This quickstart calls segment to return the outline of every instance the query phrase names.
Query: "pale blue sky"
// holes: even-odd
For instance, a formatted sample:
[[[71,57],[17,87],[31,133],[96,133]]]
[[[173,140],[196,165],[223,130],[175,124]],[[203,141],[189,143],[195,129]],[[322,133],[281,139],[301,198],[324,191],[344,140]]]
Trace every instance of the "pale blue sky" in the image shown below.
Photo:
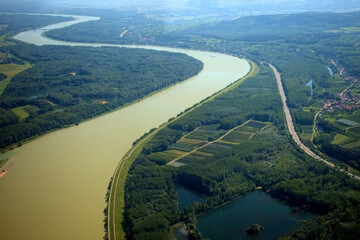
[[[220,8],[234,8],[241,11],[244,10],[254,11],[258,9],[261,11],[267,10],[272,11],[278,10],[283,11],[289,10],[290,11],[298,10],[307,11],[311,10],[330,11],[356,9],[360,9],[360,0],[0,0],[0,11],[6,6],[27,7],[31,6],[41,8],[48,6],[70,6],[112,8],[119,8],[125,5],[139,6],[140,5],[156,8],[169,9],[182,9],[195,8],[200,9],[209,8],[213,9]]]

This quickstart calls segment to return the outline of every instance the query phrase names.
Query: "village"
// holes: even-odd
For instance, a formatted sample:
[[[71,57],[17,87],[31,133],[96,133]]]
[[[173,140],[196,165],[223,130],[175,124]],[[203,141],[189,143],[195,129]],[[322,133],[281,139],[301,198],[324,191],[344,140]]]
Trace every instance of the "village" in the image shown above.
[[[326,113],[327,112],[331,112],[337,110],[355,110],[359,108],[360,108],[360,96],[359,92],[353,90],[357,90],[360,89],[360,79],[357,78],[353,76],[349,76],[345,71],[344,68],[340,67],[333,61],[332,61],[335,66],[339,69],[340,75],[343,79],[347,81],[349,85],[349,87],[339,94],[338,95],[340,99],[325,99],[323,103],[323,108],[322,108],[317,116],[321,118],[322,114]],[[315,118],[315,127],[317,123],[317,121],[316,116]]]

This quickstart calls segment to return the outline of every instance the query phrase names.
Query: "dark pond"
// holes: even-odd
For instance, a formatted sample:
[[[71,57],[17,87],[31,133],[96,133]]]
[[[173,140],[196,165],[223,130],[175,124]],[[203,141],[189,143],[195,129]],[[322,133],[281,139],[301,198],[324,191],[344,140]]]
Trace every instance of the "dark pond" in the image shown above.
[[[183,211],[184,207],[188,207],[194,202],[203,202],[205,198],[205,196],[197,193],[186,188],[180,185],[176,185],[176,190],[178,198],[178,206],[181,211]]]
[[[313,214],[307,212],[303,212],[295,214],[289,214],[290,207],[273,199],[270,195],[266,194],[261,191],[257,191],[242,198],[237,199],[231,203],[213,210],[201,215],[197,219],[197,226],[204,238],[225,240],[246,239],[277,239],[280,237],[288,236],[297,228],[301,225],[300,221],[311,218]],[[246,234],[245,230],[249,225],[254,223],[261,224],[265,230],[257,235],[250,236]]]
[[[271,160],[271,164],[274,164],[277,160],[277,158],[275,158]]]

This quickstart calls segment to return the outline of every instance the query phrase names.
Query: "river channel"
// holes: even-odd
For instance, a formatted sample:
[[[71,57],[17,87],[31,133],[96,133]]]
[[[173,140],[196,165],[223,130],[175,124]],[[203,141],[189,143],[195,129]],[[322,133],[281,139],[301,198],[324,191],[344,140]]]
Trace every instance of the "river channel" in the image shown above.
[[[9,158],[8,163],[16,163],[2,179],[0,179],[0,225],[1,239],[11,240],[74,239],[101,240],[104,234],[103,222],[104,216],[102,211],[105,207],[105,195],[108,184],[119,161],[135,140],[151,129],[160,125],[184,110],[246,75],[251,68],[247,61],[232,56],[216,53],[160,47],[144,46],[127,46],[103,44],[69,43],[44,38],[41,34],[48,30],[59,28],[82,22],[100,19],[92,17],[77,16],[74,21],[52,25],[36,30],[29,31],[18,34],[15,39],[32,44],[41,45],[58,45],[99,47],[104,46],[142,48],[183,53],[198,59],[204,63],[204,69],[196,76],[134,104],[122,109],[73,127],[50,133],[1,156],[0,159]]]

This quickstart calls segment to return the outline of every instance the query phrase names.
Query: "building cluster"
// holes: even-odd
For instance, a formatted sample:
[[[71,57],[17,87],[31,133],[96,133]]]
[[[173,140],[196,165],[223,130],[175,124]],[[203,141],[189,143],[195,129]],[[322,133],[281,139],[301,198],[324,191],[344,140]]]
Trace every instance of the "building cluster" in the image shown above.
[[[323,107],[318,115],[321,119],[322,114],[326,112],[331,112],[337,110],[355,110],[360,108],[360,93],[356,93],[352,90],[359,89],[360,89],[360,79],[357,78],[352,76],[348,76],[344,70],[342,68],[341,73],[341,75],[345,81],[346,80],[349,84],[349,87],[339,94],[340,98],[340,100],[334,99],[326,99],[323,103]],[[317,120],[316,123],[317,125]]]

